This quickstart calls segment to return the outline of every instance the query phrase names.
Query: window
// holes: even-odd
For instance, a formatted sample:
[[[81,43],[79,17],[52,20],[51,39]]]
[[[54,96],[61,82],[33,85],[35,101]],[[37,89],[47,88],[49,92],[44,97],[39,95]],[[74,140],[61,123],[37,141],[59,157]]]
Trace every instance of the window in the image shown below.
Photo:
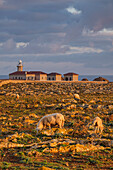
[[[72,78],[70,76],[70,81],[72,81]]]
[[[68,81],[68,77],[66,77],[65,80]]]
[[[54,80],[54,77],[51,79]]]
[[[51,80],[50,76],[49,79],[50,80]]]

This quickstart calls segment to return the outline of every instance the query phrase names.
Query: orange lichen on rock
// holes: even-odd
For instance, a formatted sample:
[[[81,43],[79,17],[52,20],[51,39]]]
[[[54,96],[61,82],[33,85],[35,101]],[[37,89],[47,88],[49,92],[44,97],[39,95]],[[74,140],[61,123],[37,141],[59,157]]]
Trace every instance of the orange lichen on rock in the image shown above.
[[[100,145],[95,146],[91,144],[86,145],[76,144],[76,151],[79,152],[89,151],[93,150],[106,149],[102,146],[98,146]]]
[[[23,144],[17,144],[10,142],[1,142],[0,144],[0,148],[8,148],[19,147],[23,147],[25,145]]]
[[[46,167],[44,166],[41,167],[37,169],[40,170],[54,170],[56,169]]]

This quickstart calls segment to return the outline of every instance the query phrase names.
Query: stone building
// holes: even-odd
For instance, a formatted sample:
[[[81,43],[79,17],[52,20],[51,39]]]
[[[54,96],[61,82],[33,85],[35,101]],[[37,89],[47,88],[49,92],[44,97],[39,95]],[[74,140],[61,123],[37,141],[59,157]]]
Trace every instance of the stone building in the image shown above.
[[[20,60],[17,66],[17,71],[23,71],[23,68],[22,61]]]
[[[78,81],[78,74],[72,72],[64,74],[64,77],[62,77],[62,75],[58,73],[54,72],[48,74],[44,72],[40,71],[23,71],[23,65],[21,60],[20,60],[17,66],[17,71],[9,74],[9,79],[14,80],[34,80],[45,81],[49,80],[47,81]]]
[[[17,71],[9,74],[9,79],[16,80],[37,80],[46,81],[47,79],[47,74],[41,71],[23,71],[23,67],[22,62],[20,59],[18,66],[17,64]]]
[[[30,73],[35,75],[35,80],[46,81],[47,81],[47,73],[40,71],[30,71]]]
[[[69,73],[64,74],[64,81],[78,81],[78,74],[71,72]]]
[[[51,72],[53,73],[47,74],[47,80],[54,81],[61,81],[61,74],[55,72]]]

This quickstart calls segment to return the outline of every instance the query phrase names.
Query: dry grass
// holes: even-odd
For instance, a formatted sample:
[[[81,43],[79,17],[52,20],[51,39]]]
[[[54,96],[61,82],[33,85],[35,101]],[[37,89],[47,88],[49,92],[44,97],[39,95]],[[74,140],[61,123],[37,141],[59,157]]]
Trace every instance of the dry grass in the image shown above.
[[[0,123],[1,127],[0,132],[0,169],[36,169],[42,166],[57,169],[112,169],[113,167],[113,120],[113,83],[104,84],[76,83],[51,83],[42,82],[24,83],[10,83],[0,87]],[[59,129],[58,126],[53,127],[51,132],[49,129],[43,130],[36,137],[36,130],[35,130],[37,123],[40,119],[42,117],[47,114],[56,113],[54,112],[58,112],[63,114],[65,118],[65,124],[63,129]],[[103,120],[104,130],[101,138],[97,135],[93,134],[95,130],[91,127],[91,123],[95,116],[98,116]],[[79,93],[81,99],[77,101],[74,98],[74,93]],[[20,97],[17,99],[15,94],[19,94]],[[88,124],[90,125],[88,129]]]

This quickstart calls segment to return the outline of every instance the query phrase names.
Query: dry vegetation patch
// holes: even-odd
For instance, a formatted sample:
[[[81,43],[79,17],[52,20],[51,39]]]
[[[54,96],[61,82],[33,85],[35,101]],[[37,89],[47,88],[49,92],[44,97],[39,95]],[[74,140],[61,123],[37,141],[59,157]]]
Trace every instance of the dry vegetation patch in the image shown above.
[[[71,170],[72,169],[113,169],[113,83],[102,84],[88,83],[45,83],[37,82],[29,83],[25,82],[27,83],[8,84],[0,87],[0,126],[1,124],[0,133],[0,169],[37,169],[42,167],[47,168]],[[52,113],[62,113],[65,118],[65,124],[63,129],[60,129],[58,126],[52,127],[52,130],[44,129],[36,136],[36,126],[40,119],[44,116]],[[102,120],[104,128],[101,138],[98,134],[96,135],[94,134],[94,130],[92,126],[92,121],[98,115]],[[78,93],[80,97],[79,101],[75,99],[75,94]],[[17,94],[20,96],[17,98]]]

